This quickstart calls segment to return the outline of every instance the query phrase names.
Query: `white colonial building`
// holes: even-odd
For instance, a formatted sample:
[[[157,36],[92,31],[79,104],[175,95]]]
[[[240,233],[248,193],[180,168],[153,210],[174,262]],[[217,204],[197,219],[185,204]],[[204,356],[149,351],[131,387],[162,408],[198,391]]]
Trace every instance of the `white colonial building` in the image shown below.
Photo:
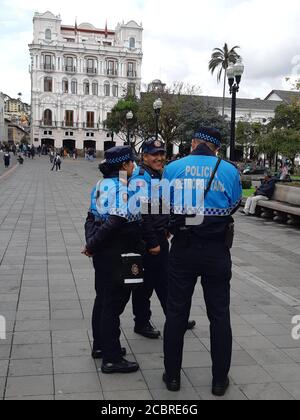
[[[88,23],[71,26],[63,25],[60,17],[48,12],[43,14],[35,13],[33,20],[34,37],[33,43],[29,45],[31,59],[32,111],[31,122],[32,126],[31,135],[31,141],[36,146],[44,144],[59,148],[64,147],[70,150],[74,148],[80,149],[91,147],[103,152],[106,142],[111,140],[110,135],[104,128],[103,124],[112,108],[127,91],[140,97],[142,55],[142,26],[133,21],[126,23],[118,24],[115,30],[99,29]]]

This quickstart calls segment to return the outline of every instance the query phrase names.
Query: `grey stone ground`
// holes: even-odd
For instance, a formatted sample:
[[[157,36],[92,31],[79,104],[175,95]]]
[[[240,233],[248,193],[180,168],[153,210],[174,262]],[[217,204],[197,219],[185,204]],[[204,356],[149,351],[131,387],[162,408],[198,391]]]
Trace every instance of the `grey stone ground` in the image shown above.
[[[90,191],[98,176],[97,163],[65,161],[62,173],[50,173],[48,159],[38,158],[20,167],[4,180],[0,178],[0,314],[6,317],[8,330],[7,341],[0,340],[0,399],[165,399],[211,399],[210,388],[211,383],[208,323],[200,287],[196,290],[191,317],[197,321],[197,328],[186,336],[183,370],[183,385],[180,393],[168,393],[161,379],[163,369],[162,340],[150,341],[134,334],[130,304],[122,318],[122,341],[129,351],[129,359],[139,361],[142,370],[135,374],[106,376],[98,371],[99,365],[90,358],[91,346],[90,318],[94,295],[92,266],[88,259],[79,254],[84,243],[83,224],[88,205]],[[234,273],[232,284],[232,320],[234,332],[234,349],[230,391],[226,399],[300,399],[300,342],[291,338],[291,316],[300,315],[300,230],[261,220],[237,216],[237,236],[233,251]],[[157,300],[153,298],[153,321],[161,330],[165,322]]]

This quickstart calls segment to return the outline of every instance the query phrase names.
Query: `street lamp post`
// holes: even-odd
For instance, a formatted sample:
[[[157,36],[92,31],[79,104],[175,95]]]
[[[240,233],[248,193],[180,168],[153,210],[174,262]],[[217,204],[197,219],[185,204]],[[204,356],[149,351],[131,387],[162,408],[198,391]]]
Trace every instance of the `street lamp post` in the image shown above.
[[[155,112],[156,118],[156,140],[158,140],[159,128],[159,120],[161,109],[163,104],[160,98],[159,98],[155,100],[153,104],[153,108]]]
[[[230,93],[232,96],[231,119],[231,128],[230,149],[230,160],[235,162],[235,145],[236,123],[236,102],[237,92],[239,91],[239,87],[244,70],[244,66],[241,60],[239,60],[234,64],[233,64],[227,69],[227,73],[228,81],[230,88]]]
[[[134,116],[132,111],[128,111],[130,112],[127,112],[126,116],[127,124],[127,145],[128,145],[132,144],[130,142],[130,123],[132,120]]]

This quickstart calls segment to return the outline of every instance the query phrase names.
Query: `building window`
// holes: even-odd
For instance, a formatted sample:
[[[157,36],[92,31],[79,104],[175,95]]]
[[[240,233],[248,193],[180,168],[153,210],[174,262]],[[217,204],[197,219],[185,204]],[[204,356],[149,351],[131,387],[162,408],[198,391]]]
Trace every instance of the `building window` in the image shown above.
[[[74,132],[70,132],[70,136],[74,136]]]
[[[72,80],[71,83],[71,93],[73,94],[77,94],[78,89],[78,85],[76,80]]]
[[[97,82],[93,82],[92,85],[92,93],[94,96],[98,96],[98,84]]]
[[[65,60],[65,71],[70,72],[75,72],[74,60],[73,57],[66,57]]]
[[[44,92],[52,92],[53,83],[52,82],[52,78],[50,77],[45,77],[44,80]]]
[[[114,97],[118,97],[118,89],[119,91],[118,86],[118,84],[114,84],[112,88],[112,92]]]
[[[51,40],[52,38],[52,34],[50,29],[46,29],[45,34],[45,39],[47,40]]]
[[[83,83],[83,91],[84,95],[89,95],[90,93],[90,83],[87,81]]]
[[[95,61],[94,59],[87,59],[86,64],[87,62],[87,73],[90,74],[96,74]]]
[[[106,82],[104,85],[104,95],[108,97],[109,95],[110,97],[110,84]]]
[[[135,96],[136,92],[136,85],[133,83],[128,83],[127,88],[127,94],[130,96]]]
[[[131,37],[129,41],[129,47],[130,49],[134,49],[136,45],[136,43],[135,38]]]
[[[117,76],[118,74],[118,64],[117,62],[112,60],[108,60],[106,63],[107,71],[107,75],[113,76]]]
[[[66,79],[62,81],[62,92],[64,93],[68,93],[69,91],[69,84],[68,79],[67,81]]]
[[[52,126],[52,111],[50,109],[46,109],[44,112],[43,120],[44,124],[44,125],[48,126]]]
[[[47,70],[54,70],[53,60],[53,56],[51,55],[45,55],[44,58],[44,69]]]
[[[135,63],[133,62],[128,62],[127,67],[127,76],[130,77],[136,77],[136,72]]]
[[[87,128],[94,128],[94,112],[87,112],[86,115],[87,119],[86,120]]]
[[[65,123],[67,127],[73,127],[74,125],[74,111],[72,110],[66,110],[65,113]]]
[[[94,133],[91,133],[91,137],[94,137]]]

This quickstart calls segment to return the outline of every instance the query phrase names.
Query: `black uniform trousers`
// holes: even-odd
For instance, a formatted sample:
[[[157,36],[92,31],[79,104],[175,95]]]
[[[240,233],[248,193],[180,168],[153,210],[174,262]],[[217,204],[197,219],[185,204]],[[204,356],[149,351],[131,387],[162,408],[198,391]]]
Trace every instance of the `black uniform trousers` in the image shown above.
[[[168,267],[169,243],[166,237],[166,233],[164,232],[158,234],[161,251],[159,255],[155,256],[151,255],[147,251],[143,259],[144,271],[144,285],[133,290],[132,295],[133,313],[135,317],[135,323],[137,327],[143,327],[150,321],[152,313],[150,308],[152,304],[150,300],[154,290],[155,291],[165,314],[167,310],[168,278]]]
[[[182,364],[184,337],[190,313],[192,298],[197,280],[200,275],[210,325],[211,345],[211,354],[213,365],[213,381],[222,381],[226,379],[230,369],[232,353],[232,334],[230,318],[230,282],[232,275],[231,269],[232,265],[230,251],[223,241],[206,241],[193,238],[187,242],[174,238],[169,259],[169,291],[167,309],[167,316],[164,335],[164,348],[166,373],[170,377],[179,377]]]
[[[93,338],[94,339],[93,350],[102,350],[104,363],[114,363],[119,362],[122,358],[120,339],[121,332],[120,329],[120,316],[123,312],[130,298],[131,293],[131,289],[124,286],[121,280],[120,271],[120,255],[112,251],[106,250],[100,254],[96,255],[93,260],[95,271],[95,281],[96,297],[94,305],[92,318]]]

